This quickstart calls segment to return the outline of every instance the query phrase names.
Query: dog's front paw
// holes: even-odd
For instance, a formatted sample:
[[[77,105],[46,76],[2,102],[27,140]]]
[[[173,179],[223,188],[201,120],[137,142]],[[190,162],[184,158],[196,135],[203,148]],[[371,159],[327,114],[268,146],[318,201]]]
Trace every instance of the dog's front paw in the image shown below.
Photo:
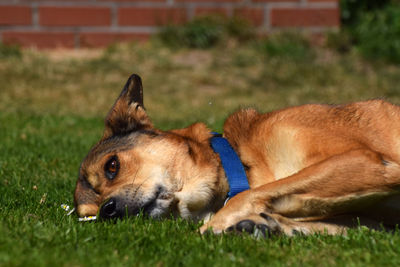
[[[281,227],[277,221],[270,216],[265,213],[261,213],[258,215],[262,218],[246,219],[242,220],[226,229],[226,232],[230,232],[243,233],[245,232],[253,235],[256,237],[269,237],[273,235],[280,235],[283,231]]]
[[[260,213],[246,216],[242,218],[238,218],[234,223],[227,226],[230,223],[217,220],[212,220],[200,228],[200,232],[203,234],[212,233],[216,234],[225,233],[248,233],[253,235],[256,237],[268,237],[273,235],[277,235],[283,233],[283,229],[280,225],[280,223],[271,216],[265,213]]]

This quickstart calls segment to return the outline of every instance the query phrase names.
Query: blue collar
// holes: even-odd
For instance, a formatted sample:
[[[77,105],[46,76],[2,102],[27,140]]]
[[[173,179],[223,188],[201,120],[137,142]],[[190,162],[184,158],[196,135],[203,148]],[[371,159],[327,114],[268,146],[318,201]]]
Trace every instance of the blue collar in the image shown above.
[[[218,153],[223,167],[229,184],[230,190],[228,194],[228,199],[243,191],[247,190],[250,188],[244,168],[241,161],[239,157],[227,140],[228,139],[223,138],[221,134],[216,133],[212,132],[213,136],[210,140],[211,146],[216,153]]]

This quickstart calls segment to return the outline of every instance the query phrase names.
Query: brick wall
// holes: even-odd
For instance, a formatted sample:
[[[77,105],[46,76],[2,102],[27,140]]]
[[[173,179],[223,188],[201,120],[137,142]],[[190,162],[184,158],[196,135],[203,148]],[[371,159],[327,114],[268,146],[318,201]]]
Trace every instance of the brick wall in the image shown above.
[[[182,23],[191,19],[198,15],[213,14],[222,14],[228,16],[236,15],[246,18],[261,32],[290,28],[304,28],[310,31],[318,32],[339,26],[339,13],[338,0],[62,0],[0,0],[0,41],[7,44],[17,43],[23,46],[35,46],[40,48],[67,47],[67,48],[104,46],[117,41],[138,40],[147,40],[151,34],[156,32],[159,26],[168,23]]]

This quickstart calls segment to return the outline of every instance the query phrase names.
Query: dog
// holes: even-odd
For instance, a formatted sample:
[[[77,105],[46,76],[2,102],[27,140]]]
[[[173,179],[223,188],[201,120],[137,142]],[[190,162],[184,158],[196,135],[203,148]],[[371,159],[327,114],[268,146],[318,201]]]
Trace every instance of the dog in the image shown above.
[[[136,215],[142,212],[153,218],[178,217],[204,222],[200,229],[200,233],[211,232],[216,234],[230,231],[269,234],[311,234],[316,233],[345,234],[347,229],[363,225],[371,228],[392,227],[400,222],[400,107],[381,100],[372,100],[342,105],[308,104],[262,114],[253,109],[242,109],[229,116],[224,124],[223,139],[240,161],[230,168],[224,169],[222,156],[211,147],[210,142],[215,136],[204,123],[196,123],[186,128],[167,131],[156,129],[146,113],[143,102],[143,89],[140,77],[134,73],[128,80],[120,95],[106,117],[103,136],[82,161],[74,195],[74,203],[79,216],[97,215],[104,220]],[[247,187],[227,200],[227,195],[232,189],[226,175],[239,164],[245,176]]]

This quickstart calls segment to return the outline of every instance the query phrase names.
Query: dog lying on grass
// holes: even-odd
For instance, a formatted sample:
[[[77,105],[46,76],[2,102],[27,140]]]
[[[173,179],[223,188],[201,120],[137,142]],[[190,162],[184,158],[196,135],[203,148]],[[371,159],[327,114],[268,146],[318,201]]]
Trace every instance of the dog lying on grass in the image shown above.
[[[106,117],[103,137],[90,151],[81,165],[74,198],[78,216],[98,215],[103,219],[120,218],[143,212],[154,219],[173,215],[195,220],[204,220],[205,224],[200,228],[200,232],[211,231],[217,233],[232,231],[260,232],[265,235],[282,233],[287,234],[325,232],[333,234],[343,233],[347,228],[361,224],[373,228],[383,226],[392,227],[400,222],[400,199],[399,195],[400,177],[400,108],[381,100],[374,100],[344,105],[305,105],[262,114],[252,109],[241,110],[228,117],[224,125],[223,135],[240,158],[239,162],[224,168],[222,152],[217,151],[210,145],[213,135],[204,123],[197,123],[183,129],[164,131],[154,128],[144,108],[141,78],[134,74],[128,80],[120,95]],[[229,184],[232,169],[242,169],[249,187],[233,197],[232,191],[236,185]],[[228,192],[232,198],[227,201]]]

